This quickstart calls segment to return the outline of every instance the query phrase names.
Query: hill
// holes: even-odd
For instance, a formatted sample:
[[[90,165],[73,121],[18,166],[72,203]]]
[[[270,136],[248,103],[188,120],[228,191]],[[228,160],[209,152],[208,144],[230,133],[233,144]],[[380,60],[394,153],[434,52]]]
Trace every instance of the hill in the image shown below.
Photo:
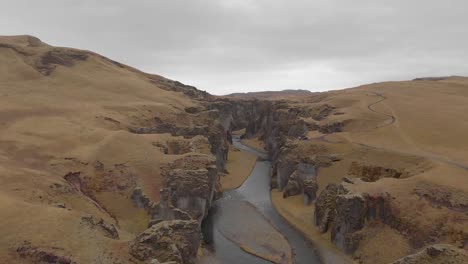
[[[215,200],[221,197],[223,190],[240,186],[255,163],[255,157],[232,148],[233,132],[240,133],[244,143],[265,148],[271,161],[271,198],[279,213],[312,240],[323,258],[330,263],[342,261],[340,250],[360,263],[466,263],[468,244],[468,125],[468,78],[455,76],[422,78],[412,81],[377,83],[344,90],[319,93],[292,90],[228,95],[224,97],[212,96],[191,86],[156,75],[145,73],[89,51],[51,46],[32,36],[0,37],[0,226],[0,263],[145,263],[174,261],[178,263],[211,263],[210,254],[202,239],[201,226]],[[272,250],[264,245],[253,245]]]
[[[269,100],[288,99],[295,98],[303,96],[308,96],[312,94],[312,92],[307,90],[284,90],[280,91],[266,91],[256,92],[238,93],[234,93],[227,95],[221,97],[235,99],[254,99]]]
[[[223,169],[225,159],[217,154],[227,149],[226,133],[213,116],[213,111],[198,113],[204,109],[203,102],[212,97],[207,93],[157,75],[147,74],[89,51],[50,46],[31,36],[0,37],[0,197],[1,218],[0,263],[119,263],[139,263],[144,259],[127,246],[142,232],[146,230],[152,219],[170,220],[173,212],[161,210],[160,203],[176,202],[180,194],[173,192],[161,199],[160,190],[174,184],[182,188],[193,183],[182,180],[174,171],[182,170],[197,181],[197,187],[206,188],[206,204],[184,209],[188,219],[198,220],[203,218],[214,195],[220,191],[217,173],[211,167]],[[189,257],[196,256],[198,248],[198,243],[187,249]],[[198,197],[195,191],[186,191],[184,197]],[[187,227],[200,228],[187,222]]]
[[[465,109],[468,102],[468,77],[447,77],[410,81],[377,83],[344,90],[322,93],[298,100],[273,102],[257,107],[257,114],[247,127],[245,138],[258,138],[269,152],[273,161],[272,198],[281,214],[318,244],[335,246],[364,263],[389,263],[432,244],[449,244],[466,250],[468,246],[467,212],[468,208],[468,141],[465,133],[468,129],[468,120]],[[315,173],[307,173],[305,169],[311,166],[315,168]]]

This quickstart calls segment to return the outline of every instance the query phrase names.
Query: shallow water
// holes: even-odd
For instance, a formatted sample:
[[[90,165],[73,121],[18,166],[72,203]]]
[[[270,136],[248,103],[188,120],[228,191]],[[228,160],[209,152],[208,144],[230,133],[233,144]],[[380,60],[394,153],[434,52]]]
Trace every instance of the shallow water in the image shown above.
[[[235,244],[224,237],[219,231],[217,220],[221,218],[223,203],[228,200],[247,201],[254,205],[289,242],[295,253],[295,263],[301,264],[322,263],[312,244],[307,240],[284,220],[276,211],[271,203],[270,194],[270,171],[271,163],[268,161],[257,161],[256,165],[248,178],[239,189],[229,191],[224,193],[224,197],[216,202],[208,217],[203,224],[203,229],[205,237],[210,246],[213,253],[222,263],[232,264],[261,264],[270,262],[246,253]],[[234,138],[233,141],[234,146],[242,150],[255,154],[264,160],[265,154],[241,144],[239,138]],[[251,215],[247,216],[240,212],[238,217],[243,217],[245,222],[245,217],[256,217]]]

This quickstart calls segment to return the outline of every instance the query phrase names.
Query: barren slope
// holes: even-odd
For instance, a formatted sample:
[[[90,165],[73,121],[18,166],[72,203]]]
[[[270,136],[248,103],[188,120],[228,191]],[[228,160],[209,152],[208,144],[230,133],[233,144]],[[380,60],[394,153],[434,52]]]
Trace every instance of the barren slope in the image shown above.
[[[468,117],[465,112],[468,101],[468,78],[451,77],[432,80],[378,83],[345,90],[322,93],[306,98],[273,103],[272,107],[257,115],[263,127],[254,127],[245,135],[258,135],[263,140],[274,161],[273,185],[282,190],[285,199],[280,198],[277,192],[273,192],[274,202],[285,217],[316,241],[331,240],[334,245],[365,263],[387,263],[431,244],[446,243],[468,249],[468,139],[465,135],[468,130]],[[316,176],[308,175],[301,170],[308,164],[316,167]],[[299,204],[302,200],[287,197],[301,194],[313,203],[305,206]],[[334,188],[325,188],[330,184],[339,184]],[[341,181],[347,175],[346,183]],[[389,240],[395,246],[389,247]]]
[[[31,36],[0,37],[0,226],[0,263],[19,263],[36,262],[47,256],[66,259],[80,263],[133,263],[138,261],[128,254],[128,242],[138,234],[146,229],[151,216],[132,199],[135,190],[139,189],[152,202],[158,203],[163,178],[160,170],[161,166],[191,153],[199,155],[211,154],[209,142],[204,136],[184,138],[167,133],[151,134],[134,134],[136,128],[153,126],[157,124],[170,124],[174,126],[195,127],[205,120],[203,116],[192,118],[185,110],[200,107],[197,100],[206,97],[206,93],[159,76],[146,74],[88,51],[52,47]]]

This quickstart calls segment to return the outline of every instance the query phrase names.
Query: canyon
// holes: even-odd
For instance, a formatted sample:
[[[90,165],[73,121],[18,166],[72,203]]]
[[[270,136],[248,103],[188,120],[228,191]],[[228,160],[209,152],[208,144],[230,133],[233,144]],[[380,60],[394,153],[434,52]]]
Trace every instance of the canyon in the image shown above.
[[[466,106],[468,102],[468,77],[423,78],[411,81],[377,83],[349,89],[319,93],[289,92],[274,95],[266,93],[217,97],[191,86],[138,70],[89,51],[49,46],[33,36],[0,37],[0,202],[1,216],[0,263],[229,263],[222,257],[228,255],[242,263],[468,263],[468,151]]]

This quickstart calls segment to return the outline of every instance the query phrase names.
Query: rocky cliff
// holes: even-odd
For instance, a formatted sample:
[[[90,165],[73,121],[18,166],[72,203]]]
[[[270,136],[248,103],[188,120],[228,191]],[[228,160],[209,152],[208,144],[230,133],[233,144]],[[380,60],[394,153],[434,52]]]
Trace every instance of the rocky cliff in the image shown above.
[[[172,261],[179,263],[195,263],[201,241],[200,225],[215,199],[220,196],[219,174],[224,172],[231,136],[231,123],[230,115],[212,106],[215,102],[212,96],[191,86],[156,75],[148,74],[89,51],[51,46],[32,36],[0,37],[0,175],[0,202],[3,230],[0,242],[0,263],[148,263]]]
[[[193,87],[157,75],[147,74],[89,51],[51,46],[32,36],[0,37],[0,225],[0,263],[155,263],[162,262],[195,263],[201,242],[200,226],[215,199],[220,196],[219,175],[225,172],[233,130],[245,129],[244,139],[254,138],[262,141],[272,163],[271,187],[281,193],[286,218],[296,218],[308,233],[326,233],[312,239],[327,237],[336,246],[362,263],[421,263],[436,260],[441,263],[452,256],[463,259],[462,250],[468,249],[468,186],[466,182],[468,158],[466,134],[468,123],[464,108],[468,103],[468,80],[460,77],[374,84],[357,88],[284,99],[266,100],[236,100],[214,97]],[[442,248],[432,244],[449,244],[457,250]],[[303,196],[298,205],[294,196]]]
[[[468,242],[468,230],[461,224],[466,220],[466,192],[461,185],[444,182],[438,178],[437,171],[447,171],[455,182],[465,175],[464,166],[448,162],[431,154],[390,148],[399,140],[391,136],[385,139],[390,142],[370,145],[369,139],[380,140],[380,133],[394,133],[391,127],[397,118],[375,107],[388,98],[372,91],[375,87],[371,86],[344,92],[330,92],[299,99],[262,101],[258,100],[243,100],[236,103],[236,118],[246,118],[247,122],[236,121],[246,128],[243,139],[256,138],[262,141],[272,163],[271,187],[280,190],[284,199],[299,195],[303,197],[305,207],[288,202],[292,208],[286,217],[302,223],[313,214],[314,218],[304,229],[311,233],[317,231],[328,234],[331,242],[338,248],[362,263],[388,263],[434,243],[447,243],[466,249]],[[393,240],[398,246],[387,250],[384,254],[377,256],[372,253],[384,245],[386,239]],[[449,215],[448,221],[442,220]]]

